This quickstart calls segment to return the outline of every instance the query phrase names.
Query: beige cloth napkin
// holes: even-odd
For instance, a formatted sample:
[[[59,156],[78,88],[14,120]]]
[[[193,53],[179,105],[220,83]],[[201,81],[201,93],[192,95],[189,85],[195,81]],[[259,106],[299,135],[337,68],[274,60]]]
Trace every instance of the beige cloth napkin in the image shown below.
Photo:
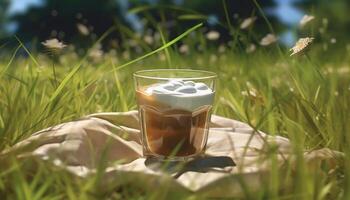
[[[78,176],[85,177],[95,172],[100,163],[107,161],[108,165],[105,170],[104,183],[108,186],[116,187],[135,183],[142,185],[146,191],[154,189],[160,186],[170,194],[198,192],[206,196],[215,197],[234,197],[243,196],[247,188],[252,192],[262,187],[271,167],[268,151],[275,148],[278,153],[278,167],[282,170],[286,160],[292,157],[292,148],[288,139],[278,136],[273,137],[261,132],[256,132],[245,123],[213,115],[211,121],[206,156],[180,166],[169,163],[167,167],[153,160],[143,158],[140,138],[139,121],[137,111],[115,113],[99,113],[90,115],[78,120],[61,124],[38,132],[17,144],[7,151],[23,156],[33,156],[41,158],[64,168]],[[322,161],[330,163],[335,162],[335,157],[342,155],[328,149],[322,149],[311,152],[305,152],[304,157],[311,163]]]

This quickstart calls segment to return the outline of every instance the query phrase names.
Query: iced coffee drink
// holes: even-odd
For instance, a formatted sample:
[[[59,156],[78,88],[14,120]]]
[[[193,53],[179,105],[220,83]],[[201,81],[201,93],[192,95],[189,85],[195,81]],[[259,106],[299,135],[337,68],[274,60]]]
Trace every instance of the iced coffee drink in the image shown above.
[[[195,81],[178,78],[170,78],[153,84],[136,87],[136,93],[140,116],[140,123],[141,127],[144,152],[144,156],[151,156],[173,158],[187,157],[197,155],[204,151],[206,143],[211,110],[214,98],[215,91],[212,89],[214,85],[209,85],[199,80]]]

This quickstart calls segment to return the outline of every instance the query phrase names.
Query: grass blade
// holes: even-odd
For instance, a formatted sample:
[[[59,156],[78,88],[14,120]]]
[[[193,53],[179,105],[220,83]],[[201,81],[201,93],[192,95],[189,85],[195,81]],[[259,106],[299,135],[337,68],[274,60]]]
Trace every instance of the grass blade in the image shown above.
[[[92,49],[98,44],[111,33],[116,29],[113,26],[112,28],[106,31],[94,44],[86,54],[74,68],[70,72],[63,80],[57,88],[51,97],[49,101],[50,103],[55,99],[56,99],[59,94],[61,93],[62,89],[66,86],[69,81],[80,68],[85,61],[90,52],[91,48]]]
[[[186,36],[190,33],[197,29],[203,25],[203,23],[199,23],[201,24],[198,24],[189,29],[174,39],[167,43],[157,49],[142,56],[126,63],[118,67],[117,66],[117,70],[119,70],[129,65],[139,61],[150,56],[167,48],[171,46]],[[113,70],[110,71],[114,71],[114,68]]]

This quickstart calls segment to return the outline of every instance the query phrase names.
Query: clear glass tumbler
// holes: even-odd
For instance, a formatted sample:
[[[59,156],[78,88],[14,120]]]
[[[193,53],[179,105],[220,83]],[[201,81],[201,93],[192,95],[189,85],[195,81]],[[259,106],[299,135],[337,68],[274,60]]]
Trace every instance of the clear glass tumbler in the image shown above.
[[[153,70],[144,70],[134,73],[135,87],[138,106],[142,137],[143,152],[144,156],[170,160],[181,160],[198,155],[204,152],[208,136],[210,116],[215,94],[215,83],[217,75],[215,73],[207,71],[183,69],[157,69]]]

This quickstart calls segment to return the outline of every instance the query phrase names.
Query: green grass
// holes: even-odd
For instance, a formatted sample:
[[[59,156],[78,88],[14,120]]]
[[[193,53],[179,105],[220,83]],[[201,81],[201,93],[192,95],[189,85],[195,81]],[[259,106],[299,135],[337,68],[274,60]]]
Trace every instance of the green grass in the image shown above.
[[[164,44],[159,49],[138,54],[131,50],[117,51],[117,55],[105,53],[101,60],[77,56],[74,51],[67,49],[57,56],[59,61],[54,64],[56,77],[54,77],[51,58],[42,53],[32,53],[21,45],[10,54],[2,57],[0,65],[0,152],[8,148],[39,130],[95,112],[115,112],[136,109],[135,95],[132,79],[132,73],[140,69],[169,68],[188,68],[214,71],[219,75],[214,113],[246,122],[255,128],[271,134],[288,137],[292,141],[293,150],[297,156],[297,165],[285,175],[273,170],[269,178],[268,184],[257,193],[249,193],[249,184],[244,197],[259,199],[350,199],[350,159],[337,163],[338,169],[327,176],[321,175],[327,171],[326,166],[321,169],[309,169],[302,157],[302,151],[326,147],[349,154],[350,137],[350,78],[349,65],[350,57],[344,56],[341,60],[334,56],[325,61],[323,57],[328,54],[320,49],[322,41],[317,42],[309,50],[309,56],[288,57],[288,52],[273,45],[269,47],[258,47],[257,51],[248,54],[240,49],[226,46],[226,52],[220,52],[196,30],[194,35],[186,35],[197,27],[170,42],[162,33],[160,44]],[[99,174],[88,179],[76,178],[56,167],[39,160],[17,159],[12,155],[0,156],[0,196],[9,199],[151,199],[166,198],[167,189],[151,188],[146,189],[136,182],[126,186],[120,186],[116,183],[106,187],[102,186]],[[191,48],[188,54],[180,54],[177,48],[171,45],[180,39]],[[173,198],[203,199],[197,194],[169,194]],[[201,52],[195,50],[194,42],[200,42],[206,50]],[[15,56],[20,48],[30,56],[25,57]],[[275,160],[276,152],[272,150],[267,159]],[[276,163],[271,168],[276,169]],[[288,189],[282,186],[288,184]]]

